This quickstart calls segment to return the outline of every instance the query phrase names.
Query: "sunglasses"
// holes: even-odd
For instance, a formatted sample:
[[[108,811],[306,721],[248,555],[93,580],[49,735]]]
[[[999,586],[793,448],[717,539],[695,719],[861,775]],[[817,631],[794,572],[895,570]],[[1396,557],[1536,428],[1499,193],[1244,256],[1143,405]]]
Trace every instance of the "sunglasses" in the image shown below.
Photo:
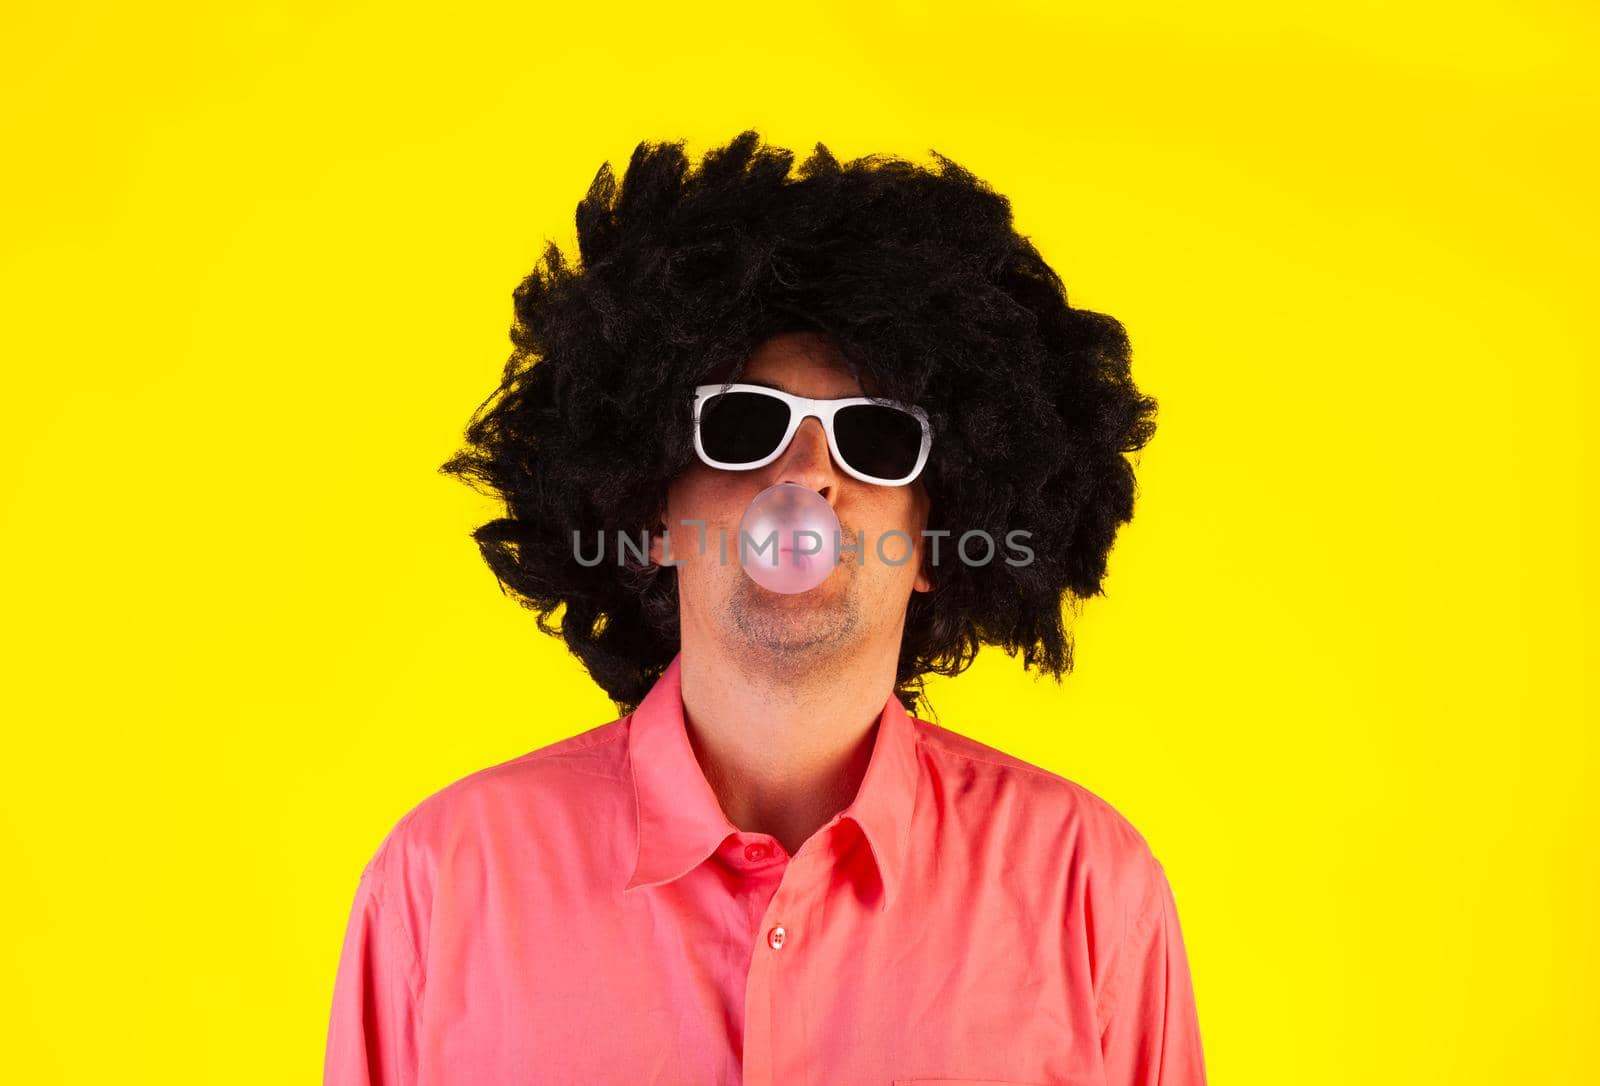
[[[772,463],[786,450],[805,417],[819,418],[835,462],[851,477],[873,485],[896,486],[911,483],[924,468],[932,442],[928,415],[919,407],[864,396],[835,399],[811,399],[760,385],[733,383],[696,386],[694,406],[694,442],[699,459],[711,467],[727,470],[753,470]]]

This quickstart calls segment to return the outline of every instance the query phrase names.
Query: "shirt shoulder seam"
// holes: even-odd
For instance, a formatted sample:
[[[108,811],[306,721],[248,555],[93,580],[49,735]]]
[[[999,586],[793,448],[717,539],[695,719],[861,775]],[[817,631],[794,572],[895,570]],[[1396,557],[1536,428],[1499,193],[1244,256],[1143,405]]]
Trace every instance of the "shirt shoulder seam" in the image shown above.
[[[1045,767],[1034,765],[1012,755],[1006,755],[1015,760],[1008,762],[989,758],[948,745],[918,729],[916,737],[918,743],[958,758],[1003,769],[1024,772],[1066,784],[1080,791],[1089,791],[1073,780]]]
[[[1103,1036],[1111,1022],[1114,1010],[1121,997],[1123,980],[1127,972],[1133,967],[1128,956],[1130,948],[1136,949],[1148,935],[1151,928],[1163,916],[1165,905],[1161,891],[1160,879],[1154,879],[1147,888],[1145,897],[1140,906],[1140,912],[1135,921],[1124,934],[1118,949],[1115,971],[1095,1002],[1100,1036]],[[1149,857],[1151,864],[1159,865],[1152,853]]]
[[[407,986],[414,1006],[420,1007],[427,979],[426,972],[407,931],[399,916],[389,907],[384,868],[375,868],[371,873],[373,895],[380,917],[391,928],[391,934],[404,950],[407,967]]]
[[[610,734],[598,736],[579,745],[558,749],[541,748],[475,771],[448,783],[428,794],[398,819],[379,847],[373,863],[379,863],[401,835],[401,831],[412,821],[448,794],[471,783],[492,779],[530,763],[565,754],[586,751],[621,739],[626,733],[619,729]],[[551,746],[557,746],[571,740],[562,740]],[[605,779],[621,781],[623,776]]]

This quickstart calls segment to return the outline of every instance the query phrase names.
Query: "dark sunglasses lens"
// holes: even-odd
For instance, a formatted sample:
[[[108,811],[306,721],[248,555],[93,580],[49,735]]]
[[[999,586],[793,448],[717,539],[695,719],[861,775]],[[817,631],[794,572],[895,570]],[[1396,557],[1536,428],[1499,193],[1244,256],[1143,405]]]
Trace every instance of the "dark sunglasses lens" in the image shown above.
[[[785,403],[771,396],[745,391],[731,391],[711,396],[702,403],[699,423],[702,446],[711,458],[724,463],[739,464],[760,461],[776,449],[788,426],[790,410]]]
[[[916,467],[922,441],[922,426],[917,418],[905,411],[885,405],[862,404],[844,407],[834,416],[835,433],[841,454],[851,467],[862,473],[885,479],[902,479]]]

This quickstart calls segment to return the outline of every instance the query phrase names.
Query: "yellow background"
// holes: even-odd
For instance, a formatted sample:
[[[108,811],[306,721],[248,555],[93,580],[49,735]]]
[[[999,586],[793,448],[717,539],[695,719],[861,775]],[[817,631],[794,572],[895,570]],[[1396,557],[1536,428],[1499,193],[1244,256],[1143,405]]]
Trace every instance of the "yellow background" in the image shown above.
[[[1140,504],[1079,627],[1079,667],[1063,686],[1034,681],[998,649],[934,691],[939,722],[1083,782],[1144,831],[1173,882],[1191,960],[1211,1080],[1219,1084],[1591,1082],[1597,991],[1595,438],[1596,10],[1588,4],[949,5],[629,6],[119,6],[31,1],[11,6],[2,40],[5,375],[0,409],[4,755],[0,769],[0,1082],[290,1083],[317,1079],[339,942],[360,869],[397,817],[448,781],[616,716],[573,660],[500,592],[466,534],[495,508],[436,471],[509,352],[510,292],[550,238],[571,245],[573,207],[604,159],[621,171],[637,140],[686,138],[692,156],[748,127],[802,155],[820,139],[837,155],[943,152],[997,186],[1078,304],[1116,314],[1131,330],[1138,383],[1161,400],[1160,430],[1140,461]]]

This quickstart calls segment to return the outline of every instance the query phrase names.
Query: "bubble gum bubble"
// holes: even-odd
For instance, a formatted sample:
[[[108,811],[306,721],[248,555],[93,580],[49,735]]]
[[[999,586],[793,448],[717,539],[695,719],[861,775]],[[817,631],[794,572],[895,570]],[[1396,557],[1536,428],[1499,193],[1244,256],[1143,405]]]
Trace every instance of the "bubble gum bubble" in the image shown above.
[[[795,483],[781,483],[764,489],[753,498],[740,523],[738,552],[742,569],[758,584],[776,593],[793,594],[807,591],[823,583],[838,563],[837,539],[841,524],[828,501],[816,491]]]

